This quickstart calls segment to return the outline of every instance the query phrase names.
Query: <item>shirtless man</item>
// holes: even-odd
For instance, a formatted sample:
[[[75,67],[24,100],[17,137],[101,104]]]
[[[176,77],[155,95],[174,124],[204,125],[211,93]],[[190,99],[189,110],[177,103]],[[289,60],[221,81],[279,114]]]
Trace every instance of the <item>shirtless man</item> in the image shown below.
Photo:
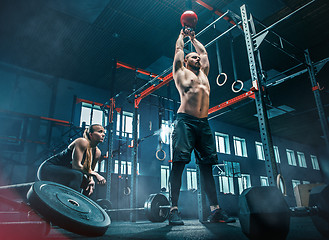
[[[207,53],[205,47],[195,38],[194,31],[190,29],[181,30],[177,40],[173,65],[173,75],[176,87],[180,95],[181,104],[179,108],[172,137],[173,143],[173,164],[170,176],[170,192],[171,208],[169,216],[169,225],[184,225],[178,210],[178,202],[181,184],[181,178],[185,165],[191,161],[191,153],[194,149],[197,164],[199,165],[201,180],[210,204],[211,214],[208,219],[209,222],[235,222],[235,219],[228,217],[224,210],[219,207],[217,197],[215,184],[212,173],[212,165],[217,164],[218,162],[216,149],[212,133],[207,119],[208,115],[210,87],[208,79],[209,67],[209,62]],[[196,51],[188,54],[184,57],[184,37],[189,37]]]

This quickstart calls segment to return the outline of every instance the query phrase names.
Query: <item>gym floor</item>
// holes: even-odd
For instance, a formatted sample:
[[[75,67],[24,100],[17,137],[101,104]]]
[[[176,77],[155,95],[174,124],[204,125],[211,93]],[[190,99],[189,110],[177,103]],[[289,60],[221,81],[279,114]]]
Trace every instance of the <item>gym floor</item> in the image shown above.
[[[239,222],[228,224],[200,223],[196,218],[191,220],[184,220],[185,224],[184,226],[169,226],[167,221],[160,223],[152,223],[148,221],[142,221],[134,223],[130,222],[113,222],[108,229],[105,235],[101,237],[93,237],[95,238],[81,236],[58,228],[53,228],[48,235],[46,239],[86,239],[90,240],[95,239],[153,239],[151,240],[160,239],[170,239],[174,240],[183,239],[210,239],[241,240],[248,239],[242,232]],[[310,217],[305,217],[299,218],[293,217],[291,219],[290,230],[286,240],[319,240],[324,239],[314,226]]]

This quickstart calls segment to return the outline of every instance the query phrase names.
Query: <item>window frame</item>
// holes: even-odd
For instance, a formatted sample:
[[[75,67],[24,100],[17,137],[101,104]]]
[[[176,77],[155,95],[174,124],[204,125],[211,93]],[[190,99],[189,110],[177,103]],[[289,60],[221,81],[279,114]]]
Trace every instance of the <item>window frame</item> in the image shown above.
[[[298,152],[297,150],[297,155],[298,163],[300,167],[307,168],[305,154],[302,152]]]
[[[265,160],[265,155],[263,145],[261,142],[255,141],[256,153],[258,161],[259,160]]]
[[[295,154],[293,150],[287,149],[286,150],[287,157],[288,163],[289,165],[293,166],[297,166],[297,164]]]
[[[82,123],[85,122],[86,125],[85,126],[87,127],[93,124],[99,124],[103,126],[107,125],[107,117],[101,109],[101,107],[97,105],[93,105],[89,103],[82,102],[81,106],[80,121],[80,122],[79,126],[82,127]],[[94,112],[101,113],[100,119],[99,116],[95,121],[95,114]],[[87,114],[85,114],[85,110],[90,108],[90,112]],[[92,121],[90,123],[91,116],[91,112],[93,112],[93,117]],[[85,121],[86,120],[88,121]]]
[[[160,170],[160,189],[165,188],[166,188],[166,192],[169,192],[169,178],[170,174],[169,170],[169,166],[165,165],[161,165]],[[165,171],[165,175],[163,175],[164,173]]]
[[[240,195],[243,191],[244,190],[252,186],[251,183],[251,178],[250,174],[241,174],[241,177],[238,178],[239,193]],[[247,179],[247,182],[245,186],[244,186],[243,182],[244,183],[243,179]]]
[[[318,161],[317,156],[313,155],[310,155],[311,160],[313,169],[316,170],[320,170],[319,162]]]
[[[197,189],[197,173],[196,169],[192,168],[187,168],[187,175],[186,173],[187,179],[187,190],[193,190]]]
[[[120,125],[121,123],[120,118],[122,113],[123,120],[122,118],[122,137],[129,138],[127,139],[132,139],[133,137],[133,112],[123,111],[121,112],[117,112],[116,132],[116,135],[119,136],[121,127]],[[139,137],[140,120],[140,116],[138,113],[137,122],[137,137]],[[127,119],[131,120],[131,132],[127,131]]]
[[[244,157],[248,157],[246,145],[246,140],[244,138],[236,137],[238,136],[233,136],[234,150],[236,156]],[[237,142],[239,142],[241,147],[241,149],[238,149]],[[240,156],[240,152],[241,150],[241,154]]]
[[[263,186],[269,186],[268,177],[264,176],[260,176],[260,182],[261,184],[259,185]],[[262,180],[265,180],[266,184],[264,185],[263,183],[264,181]]]
[[[228,154],[231,154],[230,147],[229,139],[229,135],[227,134],[222,133],[218,132],[215,132],[215,136],[216,150],[218,153]],[[220,138],[223,139],[222,144],[221,143]]]
[[[274,154],[276,162],[277,163],[281,163],[279,150],[278,146],[273,146]]]

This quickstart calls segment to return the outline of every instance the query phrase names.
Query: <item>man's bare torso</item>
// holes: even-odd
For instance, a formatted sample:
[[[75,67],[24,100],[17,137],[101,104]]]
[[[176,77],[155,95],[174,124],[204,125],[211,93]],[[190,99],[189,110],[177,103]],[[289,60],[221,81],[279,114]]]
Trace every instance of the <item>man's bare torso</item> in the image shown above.
[[[209,101],[210,87],[209,82],[207,77],[201,69],[197,74],[196,74],[185,67],[180,73],[175,76],[177,78],[175,82],[180,95],[181,100],[181,104],[178,110],[178,113],[184,113],[200,118],[208,117]]]

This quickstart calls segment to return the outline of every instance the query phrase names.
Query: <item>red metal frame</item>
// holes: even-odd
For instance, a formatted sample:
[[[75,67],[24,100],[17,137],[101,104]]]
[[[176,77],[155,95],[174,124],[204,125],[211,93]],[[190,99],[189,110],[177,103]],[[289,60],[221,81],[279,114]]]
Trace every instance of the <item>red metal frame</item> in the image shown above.
[[[158,76],[158,75],[151,72],[147,71],[143,69],[137,68],[126,63],[125,63],[118,61],[117,62],[117,66],[116,67],[118,68],[122,67],[128,69],[133,70],[139,73],[152,77],[157,77],[161,80],[163,80],[163,77],[161,76],[158,77]]]
[[[213,107],[208,110],[208,114],[210,114],[227,107],[234,104],[247,98],[251,98],[255,99],[255,93],[253,91],[249,91],[247,92],[242,94],[236,97],[224,102],[221,104],[217,105]]]
[[[200,0],[195,0],[195,2],[206,8],[211,11],[213,11],[216,15],[221,16],[224,14],[225,13],[223,13],[218,10],[216,10],[211,6]],[[233,25],[236,25],[234,21],[229,18],[229,17],[226,16],[222,19],[224,19]]]
[[[134,107],[137,108],[141,100],[153,92],[160,88],[164,85],[170,82],[173,78],[172,73],[171,73],[164,77],[158,75],[150,72],[143,69],[137,68],[128,64],[118,61],[117,64],[117,68],[123,67],[128,69],[133,70],[139,73],[150,76],[151,77],[158,77],[160,83],[156,85],[153,85],[148,88],[137,95],[135,95],[135,98]]]
[[[110,105],[105,105],[106,107],[110,109],[110,115],[109,122],[112,123],[113,121],[113,113],[115,109],[117,112],[121,112],[121,108],[116,108],[115,105],[115,100],[116,99],[112,98],[110,99],[111,103]],[[102,106],[105,104],[100,103],[87,100],[79,98],[77,98],[76,100],[76,104],[77,103],[83,102],[88,103],[93,105]]]
[[[162,80],[159,84],[151,86],[137,95],[135,95],[135,99],[134,106],[136,108],[138,108],[140,101],[147,96],[163,86],[164,85],[169,83],[173,78],[173,74],[171,73],[164,77],[158,77],[159,80]],[[208,110],[208,114],[210,114],[229,106],[234,104],[247,98],[251,98],[255,99],[254,93],[255,89],[251,89],[251,90],[236,97],[213,107]],[[157,75],[142,69],[137,68],[122,62],[117,62],[117,68],[122,67],[133,70],[135,70],[140,73],[147,75],[156,77]],[[195,0],[198,1],[200,0]]]
[[[52,118],[44,117],[40,116],[40,119],[42,119],[55,122],[61,124],[70,125],[70,122],[63,120],[56,119]]]
[[[173,78],[173,74],[171,73],[169,74],[163,78],[162,82],[161,82],[157,85],[153,85],[148,88],[140,93],[141,94],[136,95],[135,102],[135,108],[138,108],[138,106],[141,100],[153,92],[160,88],[164,85],[169,83]]]

